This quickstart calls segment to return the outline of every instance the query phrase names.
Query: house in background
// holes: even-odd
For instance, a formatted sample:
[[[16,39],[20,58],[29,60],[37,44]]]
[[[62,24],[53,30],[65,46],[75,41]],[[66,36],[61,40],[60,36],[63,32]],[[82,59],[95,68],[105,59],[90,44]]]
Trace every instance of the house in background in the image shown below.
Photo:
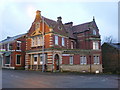
[[[104,43],[102,46],[102,55],[103,69],[104,72],[114,72],[112,73],[120,72],[120,43]]]
[[[47,71],[69,71],[88,72],[95,72],[97,71],[102,72],[102,65],[101,46],[101,40],[98,27],[97,26],[94,18],[93,17],[93,21],[82,24],[76,25],[74,27],[73,22],[69,22],[64,24],[62,22],[62,17],[58,17],[56,21],[46,18],[41,15],[41,11],[37,10],[39,11],[36,11],[36,15],[35,19],[32,24],[26,36],[26,49],[25,64],[25,68],[28,69],[34,70],[38,70],[42,71],[45,68],[44,65],[47,67]]]
[[[25,54],[26,44],[25,39],[26,41],[25,36],[25,34],[20,34],[22,35],[18,35],[13,37],[7,37],[4,41],[3,39],[0,43],[0,63],[4,69],[5,68],[18,69],[22,67],[23,69],[25,65]]]

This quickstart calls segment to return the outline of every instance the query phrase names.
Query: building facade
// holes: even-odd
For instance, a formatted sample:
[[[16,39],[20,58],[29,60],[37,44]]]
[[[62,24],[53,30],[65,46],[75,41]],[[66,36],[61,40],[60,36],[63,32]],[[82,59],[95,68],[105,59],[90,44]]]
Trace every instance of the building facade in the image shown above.
[[[35,70],[39,70],[41,71],[46,69],[48,71],[69,71],[88,72],[95,72],[97,71],[102,72],[102,65],[101,46],[101,41],[98,27],[97,26],[94,18],[93,17],[93,21],[82,24],[77,25],[73,26],[73,22],[69,22],[64,24],[62,22],[62,17],[58,17],[56,21],[41,16],[41,11],[37,10],[39,11],[36,11],[36,15],[35,19],[32,24],[26,36],[26,49],[25,64],[25,68],[28,69]]]
[[[18,35],[13,37],[6,37],[8,38],[0,42],[0,63],[3,69],[4,68],[16,69],[20,69],[24,68],[25,64],[25,52],[26,46],[25,46],[26,44],[25,39],[26,41],[25,36],[25,34],[20,34],[22,35]]]
[[[120,73],[120,43],[104,43],[102,46],[102,54],[103,66],[103,70],[106,74],[108,72],[115,73]]]

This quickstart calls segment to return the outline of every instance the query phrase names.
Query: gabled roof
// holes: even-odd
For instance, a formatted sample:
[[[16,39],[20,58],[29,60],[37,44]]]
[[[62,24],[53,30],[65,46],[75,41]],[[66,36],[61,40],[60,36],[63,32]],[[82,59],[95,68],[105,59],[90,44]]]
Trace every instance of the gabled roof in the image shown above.
[[[45,22],[51,27],[54,27],[57,23],[57,22],[51,19],[45,18],[47,17],[41,17],[44,18]]]
[[[92,22],[88,22],[86,23],[85,23],[73,26],[72,29],[73,29],[73,33],[83,32],[87,30],[89,30],[89,28]]]
[[[91,29],[89,28],[97,28],[98,29],[94,18],[93,17],[93,21],[81,24],[73,26],[72,25],[73,23],[69,23],[63,24],[61,19],[63,18],[61,17],[56,17],[58,18],[57,21],[52,20],[47,18],[43,16],[41,16],[41,11],[37,10],[36,12],[36,16],[35,19],[29,31],[28,36],[30,36],[35,29],[35,23],[34,22],[41,21],[42,21],[44,17],[44,21],[49,27],[53,28],[54,32],[59,34],[62,35],[68,36],[70,38],[76,39],[76,35],[73,33],[78,33],[83,32],[89,30]],[[62,30],[59,30],[59,26],[61,28],[62,26]],[[71,24],[71,26],[69,25]]]
[[[26,34],[19,34],[21,35],[12,36],[14,37],[9,37],[1,41],[0,42],[1,43],[5,43],[13,41],[25,35]]]
[[[95,21],[93,19],[93,21],[81,24],[73,26],[72,29],[73,27],[73,33],[78,33],[83,32],[91,29],[90,28],[90,27],[94,27],[94,28],[98,29],[98,28]]]
[[[109,43],[105,42],[102,46],[107,44],[108,45],[119,50],[120,50],[120,43]]]
[[[108,43],[109,45],[115,48],[120,50],[120,43]]]

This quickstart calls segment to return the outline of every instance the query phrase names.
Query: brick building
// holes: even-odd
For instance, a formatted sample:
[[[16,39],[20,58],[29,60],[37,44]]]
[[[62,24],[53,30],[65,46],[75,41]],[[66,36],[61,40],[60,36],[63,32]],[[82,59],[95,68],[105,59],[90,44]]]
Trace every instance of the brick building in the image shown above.
[[[93,17],[93,21],[82,24],[77,25],[73,26],[73,22],[71,22],[63,24],[62,21],[62,17],[58,17],[56,21],[46,18],[41,15],[41,11],[37,10],[39,11],[36,11],[36,15],[35,19],[32,24],[26,36],[26,55],[25,60],[26,60],[25,64],[25,68],[27,69],[38,70],[43,70],[45,64],[47,67],[47,71],[69,71],[88,72],[93,72],[97,71],[102,72],[102,66],[101,47],[101,41],[98,27],[97,26],[94,18]]]
[[[25,34],[20,34],[22,35],[18,35],[13,37],[7,37],[4,41],[3,39],[0,43],[0,63],[3,68],[4,68],[19,69],[24,68],[25,64],[25,50],[26,46],[25,46],[26,44],[25,39],[26,41],[25,36]]]
[[[104,43],[102,46],[102,57],[103,67],[103,71],[106,72],[118,73],[119,72],[120,74],[120,43]]]

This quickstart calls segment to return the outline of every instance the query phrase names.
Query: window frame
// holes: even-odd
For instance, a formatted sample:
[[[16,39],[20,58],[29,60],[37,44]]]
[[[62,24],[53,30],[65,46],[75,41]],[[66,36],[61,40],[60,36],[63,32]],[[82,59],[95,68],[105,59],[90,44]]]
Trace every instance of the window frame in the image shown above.
[[[34,63],[33,61],[34,65],[36,65],[38,64],[38,55],[34,55]],[[35,60],[36,57],[36,62]]]
[[[21,55],[19,54],[17,54],[16,57],[16,65],[22,65],[21,64]],[[17,56],[20,56],[20,63],[19,64],[17,63],[18,61],[18,57]]]
[[[59,36],[55,35],[55,45],[58,45],[58,37]]]
[[[71,65],[75,64],[73,63],[74,59],[73,56],[70,56],[69,59],[69,64]]]
[[[97,41],[93,41],[93,50],[98,50],[99,48],[99,42]]]
[[[65,39],[66,38],[62,37],[62,46],[65,46]]]
[[[80,56],[80,64],[83,65],[87,65],[87,57],[85,56]]]
[[[93,35],[97,35],[97,33],[95,29],[93,29],[93,33],[92,31]]]
[[[94,61],[94,64],[97,64],[95,65],[100,64],[100,57],[99,56],[95,56],[93,57]]]

